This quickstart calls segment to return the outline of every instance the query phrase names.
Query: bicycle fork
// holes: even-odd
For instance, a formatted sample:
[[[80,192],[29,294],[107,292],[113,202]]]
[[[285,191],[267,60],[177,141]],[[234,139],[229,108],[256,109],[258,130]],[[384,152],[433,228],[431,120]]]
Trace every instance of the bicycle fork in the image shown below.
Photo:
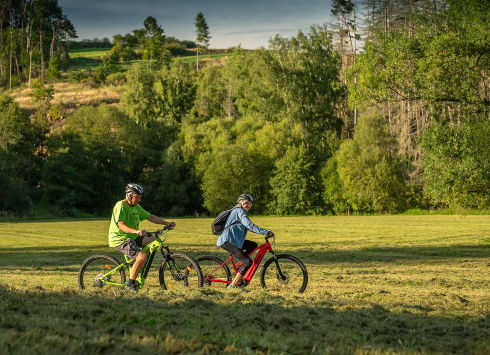
[[[162,247],[161,246],[160,251],[164,260],[166,263],[174,279],[174,280],[179,282],[184,280],[186,279],[186,275],[182,273],[180,269],[174,259],[170,257],[171,253],[168,247]],[[190,265],[188,265],[187,268],[186,272],[191,272],[192,270]],[[167,252],[167,254],[162,250],[165,248]]]
[[[277,274],[279,280],[279,276],[282,281],[285,281],[287,279],[285,275],[283,274],[278,261],[277,255],[273,252],[274,263],[275,263],[277,270],[278,276]]]

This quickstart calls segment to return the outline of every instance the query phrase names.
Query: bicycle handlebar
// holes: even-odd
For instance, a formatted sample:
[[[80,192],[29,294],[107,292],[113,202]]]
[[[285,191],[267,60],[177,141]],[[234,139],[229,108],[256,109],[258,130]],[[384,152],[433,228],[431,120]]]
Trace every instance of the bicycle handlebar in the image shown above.
[[[165,227],[161,229],[154,232],[146,232],[146,235],[150,237],[154,235],[155,236],[160,236],[163,232],[174,229],[170,226],[165,226]]]

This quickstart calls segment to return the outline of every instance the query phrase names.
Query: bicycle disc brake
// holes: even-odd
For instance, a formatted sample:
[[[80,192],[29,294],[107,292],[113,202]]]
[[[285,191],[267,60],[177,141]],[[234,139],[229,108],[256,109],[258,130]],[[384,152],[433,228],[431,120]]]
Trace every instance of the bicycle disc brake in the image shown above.
[[[174,276],[174,280],[178,282],[183,284],[184,286],[188,286],[188,274],[186,273],[179,272]]]
[[[279,272],[277,272],[276,275],[277,275],[277,279],[280,283],[285,284],[287,284],[288,283],[290,278],[288,274],[284,272],[282,272],[283,277],[282,278]]]

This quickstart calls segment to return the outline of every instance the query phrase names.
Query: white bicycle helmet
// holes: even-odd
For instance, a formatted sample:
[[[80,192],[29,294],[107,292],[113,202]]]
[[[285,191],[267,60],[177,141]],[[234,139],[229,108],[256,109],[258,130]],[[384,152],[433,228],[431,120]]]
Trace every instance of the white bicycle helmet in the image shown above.
[[[241,204],[242,201],[248,201],[252,203],[253,203],[253,197],[249,194],[241,194],[237,199],[237,204]]]
[[[128,183],[126,187],[126,194],[133,193],[134,193],[138,194],[142,196],[144,195],[144,191],[142,187],[140,185],[133,183]]]

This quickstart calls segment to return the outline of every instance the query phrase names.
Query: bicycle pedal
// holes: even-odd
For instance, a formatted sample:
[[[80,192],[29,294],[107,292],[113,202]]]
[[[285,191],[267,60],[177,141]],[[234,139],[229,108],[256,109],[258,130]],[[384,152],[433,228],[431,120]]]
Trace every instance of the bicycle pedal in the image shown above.
[[[239,287],[242,288],[246,287],[249,284],[247,280],[246,280],[243,279],[239,281],[238,284]]]

